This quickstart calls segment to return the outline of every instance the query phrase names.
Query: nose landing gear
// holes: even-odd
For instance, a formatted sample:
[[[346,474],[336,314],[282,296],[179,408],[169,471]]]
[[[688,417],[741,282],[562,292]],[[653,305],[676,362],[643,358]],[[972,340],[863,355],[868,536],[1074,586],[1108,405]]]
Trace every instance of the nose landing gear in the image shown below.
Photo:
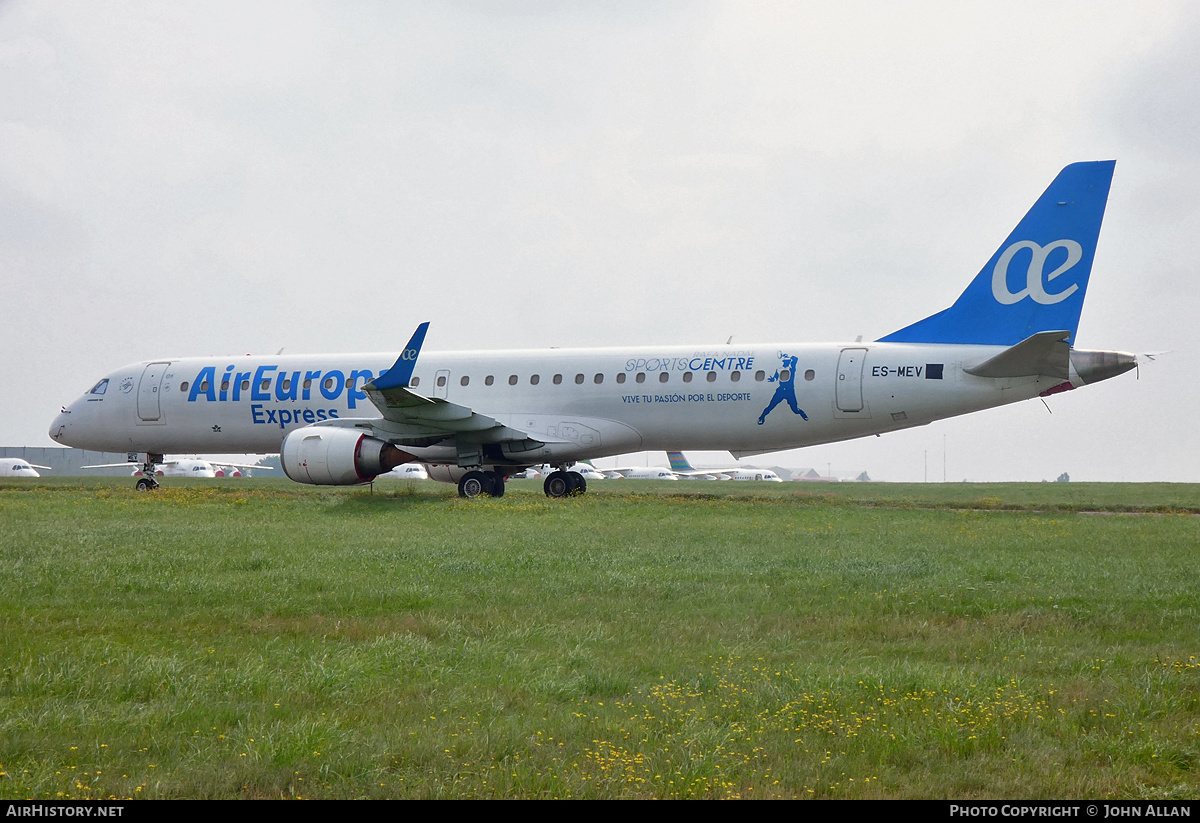
[[[156,471],[155,466],[162,463],[164,459],[163,454],[150,453],[146,453],[146,459],[142,464],[141,469],[143,476],[138,479],[135,485],[136,490],[140,492],[151,491],[155,490],[159,488],[158,482],[154,479]],[[131,463],[136,462],[134,454],[129,454],[129,460]]]

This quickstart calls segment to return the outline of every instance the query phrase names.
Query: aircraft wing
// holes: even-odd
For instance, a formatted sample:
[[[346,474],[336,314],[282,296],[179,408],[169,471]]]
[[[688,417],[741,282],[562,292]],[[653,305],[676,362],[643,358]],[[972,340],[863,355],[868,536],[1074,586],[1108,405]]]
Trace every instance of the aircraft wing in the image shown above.
[[[684,470],[670,469],[677,477],[697,479],[712,480],[730,479],[728,475],[723,474],[719,471],[715,470]]]
[[[631,478],[644,479],[653,479],[648,473],[653,470],[657,474],[668,474],[677,476],[681,476],[681,473],[661,467],[632,466],[634,467],[617,467],[609,469],[596,469],[604,474],[609,479],[627,479]]]
[[[142,467],[144,463],[131,461],[125,461],[116,463],[81,466],[80,469],[96,469],[103,468]],[[182,461],[179,460],[164,460],[153,465],[158,466],[171,466],[176,465]],[[234,465],[232,464],[221,464],[224,465]]]
[[[526,432],[512,428],[489,416],[476,412],[471,408],[442,399],[423,396],[404,386],[380,390],[373,381],[366,384],[363,389],[386,421],[394,425],[380,426],[394,442],[413,444],[455,436],[474,443],[522,443],[521,451],[538,448],[545,442],[531,437]]]
[[[546,440],[534,438],[524,431],[512,428],[493,418],[442,398],[430,397],[415,392],[408,386],[429,324],[425,322],[420,325],[392,367],[363,386],[364,391],[386,421],[392,425],[378,426],[395,443],[417,445],[454,437],[461,443],[488,444],[507,444],[510,451],[523,452],[544,446]]]

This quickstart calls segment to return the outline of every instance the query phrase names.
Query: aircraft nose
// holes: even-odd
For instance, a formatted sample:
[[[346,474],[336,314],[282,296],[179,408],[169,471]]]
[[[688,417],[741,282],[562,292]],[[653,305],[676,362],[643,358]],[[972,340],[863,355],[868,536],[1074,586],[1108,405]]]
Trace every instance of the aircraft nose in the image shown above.
[[[63,438],[66,436],[69,423],[70,412],[65,406],[60,408],[60,413],[56,416],[48,431],[49,437],[57,442],[64,442]]]

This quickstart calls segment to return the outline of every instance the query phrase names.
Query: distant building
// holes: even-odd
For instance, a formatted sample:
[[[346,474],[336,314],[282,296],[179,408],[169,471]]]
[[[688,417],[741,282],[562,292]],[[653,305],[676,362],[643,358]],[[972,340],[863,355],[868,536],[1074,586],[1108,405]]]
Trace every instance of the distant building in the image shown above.
[[[856,474],[848,471],[835,472],[828,475],[823,475],[814,468],[792,470],[790,479],[795,481],[818,482],[873,482],[865,470]]]
[[[816,482],[839,482],[837,477],[820,475],[815,468],[809,468],[792,472],[791,478],[793,481]]]

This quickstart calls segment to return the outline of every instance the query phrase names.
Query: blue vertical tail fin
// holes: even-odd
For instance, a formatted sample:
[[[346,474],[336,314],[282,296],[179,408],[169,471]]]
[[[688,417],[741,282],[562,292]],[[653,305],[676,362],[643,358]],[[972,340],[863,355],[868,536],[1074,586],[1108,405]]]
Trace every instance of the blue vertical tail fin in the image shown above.
[[[693,468],[684,456],[681,451],[667,451],[667,455],[670,463],[670,468],[674,471],[693,471]]]
[[[1014,345],[1036,333],[1051,330],[1069,330],[1068,342],[1074,342],[1116,161],[1075,162],[1063,169],[952,306],[881,338],[878,342]]]

